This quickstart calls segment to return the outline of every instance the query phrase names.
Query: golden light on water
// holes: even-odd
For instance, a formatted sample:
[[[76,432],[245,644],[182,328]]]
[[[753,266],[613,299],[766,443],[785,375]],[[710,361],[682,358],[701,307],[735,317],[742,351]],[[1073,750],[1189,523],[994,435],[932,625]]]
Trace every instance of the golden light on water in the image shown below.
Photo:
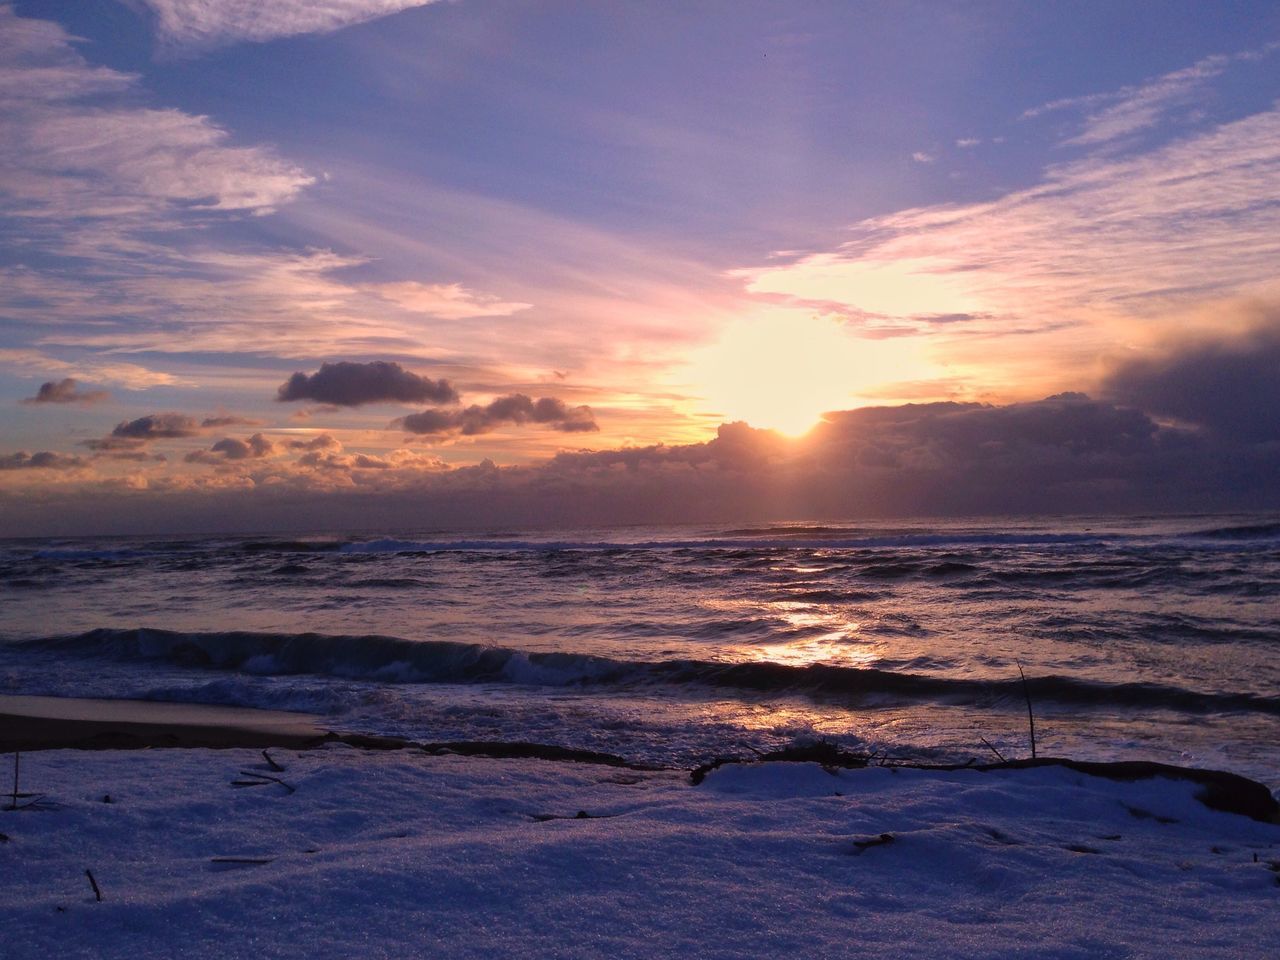
[[[799,636],[761,644],[750,651],[758,660],[798,667],[805,667],[820,663],[837,664],[847,667],[867,667],[873,665],[883,652],[879,644],[866,641],[861,637],[862,623],[849,617],[842,611],[823,605],[799,601],[776,601],[769,604],[769,612],[786,623],[783,634],[792,633]]]

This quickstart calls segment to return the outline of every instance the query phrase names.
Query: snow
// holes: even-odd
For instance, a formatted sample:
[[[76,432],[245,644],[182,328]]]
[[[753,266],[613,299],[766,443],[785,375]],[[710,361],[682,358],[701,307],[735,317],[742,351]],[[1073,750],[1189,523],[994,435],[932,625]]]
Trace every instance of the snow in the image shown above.
[[[46,795],[32,808],[1,813],[0,955],[9,960],[81,957],[307,957],[802,957],[1271,958],[1280,939],[1280,827],[1210,810],[1196,800],[1192,784],[1160,779],[1121,784],[1059,768],[990,772],[874,768],[830,773],[813,764],[725,765],[694,787],[681,771],[646,772],[581,764],[367,751],[333,743],[319,750],[270,752],[285,770],[276,773],[252,750],[52,751],[22,754],[22,790]],[[234,787],[245,770],[287,782]],[[91,869],[104,897],[96,903],[84,870]],[[0,787],[9,786],[8,757],[2,757]],[[214,862],[214,858],[265,859],[267,863]]]

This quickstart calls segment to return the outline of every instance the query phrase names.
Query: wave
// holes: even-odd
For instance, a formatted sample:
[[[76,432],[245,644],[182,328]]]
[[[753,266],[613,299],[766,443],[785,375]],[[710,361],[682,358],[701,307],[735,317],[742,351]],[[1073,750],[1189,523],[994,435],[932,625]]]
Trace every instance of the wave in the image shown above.
[[[1237,541],[1246,540],[1261,540],[1280,539],[1280,522],[1264,522],[1266,523],[1247,524],[1207,529],[1193,532],[1190,536],[1208,539]]]
[[[827,537],[775,537],[746,539],[721,537],[635,541],[585,540],[419,540],[385,539],[346,542],[338,547],[339,552],[353,554],[384,553],[493,552],[564,552],[607,551],[611,552],[704,550],[739,551],[745,557],[762,550],[918,548],[953,547],[1085,545],[1126,538],[1122,536],[1101,537],[1091,533],[956,533],[952,534],[909,534],[889,536]]]
[[[977,702],[1024,697],[1021,680],[980,680],[824,664],[800,666],[767,662],[721,662],[690,659],[629,661],[572,652],[528,652],[502,647],[437,640],[415,641],[380,635],[351,636],[312,633],[184,632],[142,628],[120,629],[100,628],[76,635],[23,641],[13,645],[32,650],[142,660],[161,660],[179,665],[236,671],[252,675],[309,674],[356,680],[420,683],[504,683],[535,686],[590,687],[650,684],[689,685],[739,691]],[[1238,711],[1280,715],[1280,698],[1241,693],[1205,693],[1169,685],[1142,683],[1114,683],[1053,675],[1028,678],[1030,692],[1036,700],[1079,705],[1163,709],[1194,713]]]
[[[505,531],[470,536],[431,531],[414,537],[329,535],[305,536],[258,536],[202,538],[105,538],[2,541],[0,551],[15,558],[70,562],[127,561],[179,555],[400,554],[455,552],[545,553],[714,550],[732,558],[732,551],[741,551],[745,559],[758,559],[761,551],[876,549],[911,549],[1082,546],[1204,545],[1204,541],[1232,542],[1280,540],[1280,519],[1260,518],[1256,521],[1164,533],[1081,528],[1041,529],[904,527],[880,530],[848,524],[767,524],[685,536],[673,530],[670,535],[631,540],[625,533],[551,538]]]

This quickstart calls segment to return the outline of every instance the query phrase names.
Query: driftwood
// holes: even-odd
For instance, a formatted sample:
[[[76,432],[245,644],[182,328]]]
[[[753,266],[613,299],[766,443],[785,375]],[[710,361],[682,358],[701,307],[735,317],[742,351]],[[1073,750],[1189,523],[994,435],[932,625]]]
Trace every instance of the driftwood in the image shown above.
[[[801,746],[791,746],[778,750],[767,752],[754,751],[759,762],[818,762],[829,774],[838,769],[857,769],[866,767],[879,758],[874,755],[854,753],[843,749],[834,743],[824,740]],[[709,772],[727,764],[750,762],[739,757],[720,757],[691,771],[691,781],[694,786],[700,784]]]
[[[873,847],[886,845],[892,843],[895,839],[894,835],[887,833],[883,833],[874,838],[853,841],[853,845],[856,849],[856,853],[861,853],[868,849]]]
[[[261,753],[269,768],[274,772],[284,772],[285,768],[280,765],[269,755],[268,751],[264,749]]]
[[[99,887],[90,869],[86,869],[85,872],[94,894],[96,902],[102,902],[103,898]]]
[[[480,756],[499,759],[535,759],[576,762],[637,769],[652,769],[630,763],[620,756],[599,752],[526,742],[480,741],[460,741],[422,744],[421,748],[432,755],[453,754],[467,756]]]
[[[536,822],[546,822],[554,820],[575,820],[598,819],[610,818],[616,816],[616,814],[591,814],[583,810],[579,810],[576,814],[572,815],[548,814],[532,814],[530,818]]]
[[[243,865],[265,865],[275,861],[275,857],[266,857],[262,858],[256,857],[215,856],[211,858],[211,863],[218,864]]]
[[[322,739],[322,743],[341,743],[361,749],[386,750],[417,749],[433,755],[449,755],[474,756],[498,759],[535,759],[593,764],[638,770],[656,770],[665,768],[631,762],[620,756],[596,751],[522,741],[457,741],[424,743],[396,737],[331,732]]]
[[[1198,785],[1197,799],[1211,809],[1243,815],[1262,822],[1280,823],[1280,805],[1265,785],[1242,776],[1226,772],[1185,767],[1146,761],[1091,762],[1061,758],[1036,758],[975,767],[980,770],[1019,769],[1046,766],[1060,766],[1090,775],[1122,782],[1130,782],[1158,777],[1192,782]]]

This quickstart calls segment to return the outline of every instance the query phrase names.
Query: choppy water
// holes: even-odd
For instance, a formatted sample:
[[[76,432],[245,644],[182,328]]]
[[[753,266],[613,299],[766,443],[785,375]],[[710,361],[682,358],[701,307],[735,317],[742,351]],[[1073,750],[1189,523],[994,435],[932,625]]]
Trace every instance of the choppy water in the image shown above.
[[[54,540],[0,542],[0,692],[178,699],[317,711],[336,726],[429,739],[525,739],[611,751],[636,759],[684,764],[819,733],[857,747],[924,758],[991,758],[983,738],[1009,756],[1028,753],[1022,666],[1035,707],[1041,753],[1093,758],[1145,758],[1225,768],[1280,785],[1280,522],[1272,517],[776,525],[738,529],[681,527],[563,532],[550,536],[498,531],[470,541],[450,536]]]

